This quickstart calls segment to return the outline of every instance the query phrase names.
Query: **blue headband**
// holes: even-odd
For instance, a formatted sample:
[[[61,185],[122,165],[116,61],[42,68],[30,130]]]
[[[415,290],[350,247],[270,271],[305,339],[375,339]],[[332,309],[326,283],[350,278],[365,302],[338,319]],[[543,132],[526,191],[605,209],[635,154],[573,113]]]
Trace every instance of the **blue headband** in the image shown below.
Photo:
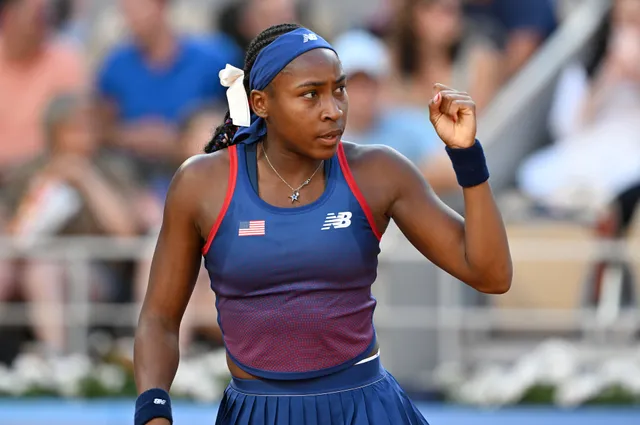
[[[321,37],[305,28],[300,28],[279,37],[266,47],[258,54],[250,75],[250,90],[264,90],[279,73],[291,62],[299,56],[311,50],[324,48],[336,51],[333,47]],[[241,127],[234,136],[234,141],[249,144],[257,142],[266,135],[267,131],[265,120],[251,112],[251,123],[249,127]]]

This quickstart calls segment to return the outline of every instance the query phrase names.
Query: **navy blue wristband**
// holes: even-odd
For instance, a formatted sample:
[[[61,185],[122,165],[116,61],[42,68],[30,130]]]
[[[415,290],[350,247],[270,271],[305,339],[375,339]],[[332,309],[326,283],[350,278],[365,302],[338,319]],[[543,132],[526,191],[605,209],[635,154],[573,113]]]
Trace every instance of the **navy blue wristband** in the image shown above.
[[[446,147],[446,151],[452,163],[456,176],[459,185],[465,188],[476,186],[486,182],[489,178],[489,174],[483,149],[479,141],[477,139],[474,144],[468,148],[458,149]]]
[[[144,425],[156,418],[165,418],[173,425],[173,421],[170,396],[166,391],[158,388],[154,388],[146,391],[139,395],[136,401],[134,423],[134,425]]]

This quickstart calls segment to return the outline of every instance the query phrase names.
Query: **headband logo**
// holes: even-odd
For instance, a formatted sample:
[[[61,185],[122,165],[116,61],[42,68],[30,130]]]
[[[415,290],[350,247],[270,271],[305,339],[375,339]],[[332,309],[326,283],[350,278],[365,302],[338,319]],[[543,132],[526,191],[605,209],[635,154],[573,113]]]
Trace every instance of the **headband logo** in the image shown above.
[[[318,36],[316,34],[310,33],[308,34],[303,34],[304,41],[302,42],[306,43],[310,41],[316,41],[318,40]]]

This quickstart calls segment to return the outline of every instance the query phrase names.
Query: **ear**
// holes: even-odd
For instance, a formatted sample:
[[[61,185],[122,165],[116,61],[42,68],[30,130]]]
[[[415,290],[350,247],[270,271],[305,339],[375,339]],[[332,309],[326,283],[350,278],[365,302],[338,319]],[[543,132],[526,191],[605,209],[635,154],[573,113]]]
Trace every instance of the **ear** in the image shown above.
[[[266,92],[258,90],[253,90],[250,94],[250,103],[252,111],[259,117],[265,119],[268,117],[268,96]]]

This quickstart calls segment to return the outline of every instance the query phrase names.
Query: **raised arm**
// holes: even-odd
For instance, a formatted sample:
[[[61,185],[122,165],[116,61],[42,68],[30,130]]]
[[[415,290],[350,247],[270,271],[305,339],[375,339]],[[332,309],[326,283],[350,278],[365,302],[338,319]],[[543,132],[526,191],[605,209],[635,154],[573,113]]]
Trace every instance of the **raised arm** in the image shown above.
[[[135,376],[138,393],[143,395],[139,397],[136,412],[136,424],[148,423],[155,425],[169,424],[170,402],[161,391],[168,392],[176,373],[179,360],[179,350],[178,335],[181,321],[194,287],[201,263],[201,250],[203,241],[196,224],[196,218],[198,194],[198,179],[188,162],[176,174],[171,184],[167,197],[162,225],[152,262],[149,283],[140,316],[135,338],[134,357]],[[142,421],[142,417],[156,417],[149,422]],[[162,419],[157,415],[165,415]]]
[[[431,106],[431,119],[439,135],[447,145],[458,175],[458,179],[464,187],[465,220],[441,202],[434,194],[418,170],[405,158],[390,150],[384,154],[385,168],[395,181],[396,193],[388,213],[413,245],[426,257],[442,269],[481,292],[499,294],[506,292],[510,287],[512,276],[512,265],[505,228],[491,191],[481,149],[475,140],[475,107],[468,95],[454,91],[443,86],[438,86],[438,92]]]

